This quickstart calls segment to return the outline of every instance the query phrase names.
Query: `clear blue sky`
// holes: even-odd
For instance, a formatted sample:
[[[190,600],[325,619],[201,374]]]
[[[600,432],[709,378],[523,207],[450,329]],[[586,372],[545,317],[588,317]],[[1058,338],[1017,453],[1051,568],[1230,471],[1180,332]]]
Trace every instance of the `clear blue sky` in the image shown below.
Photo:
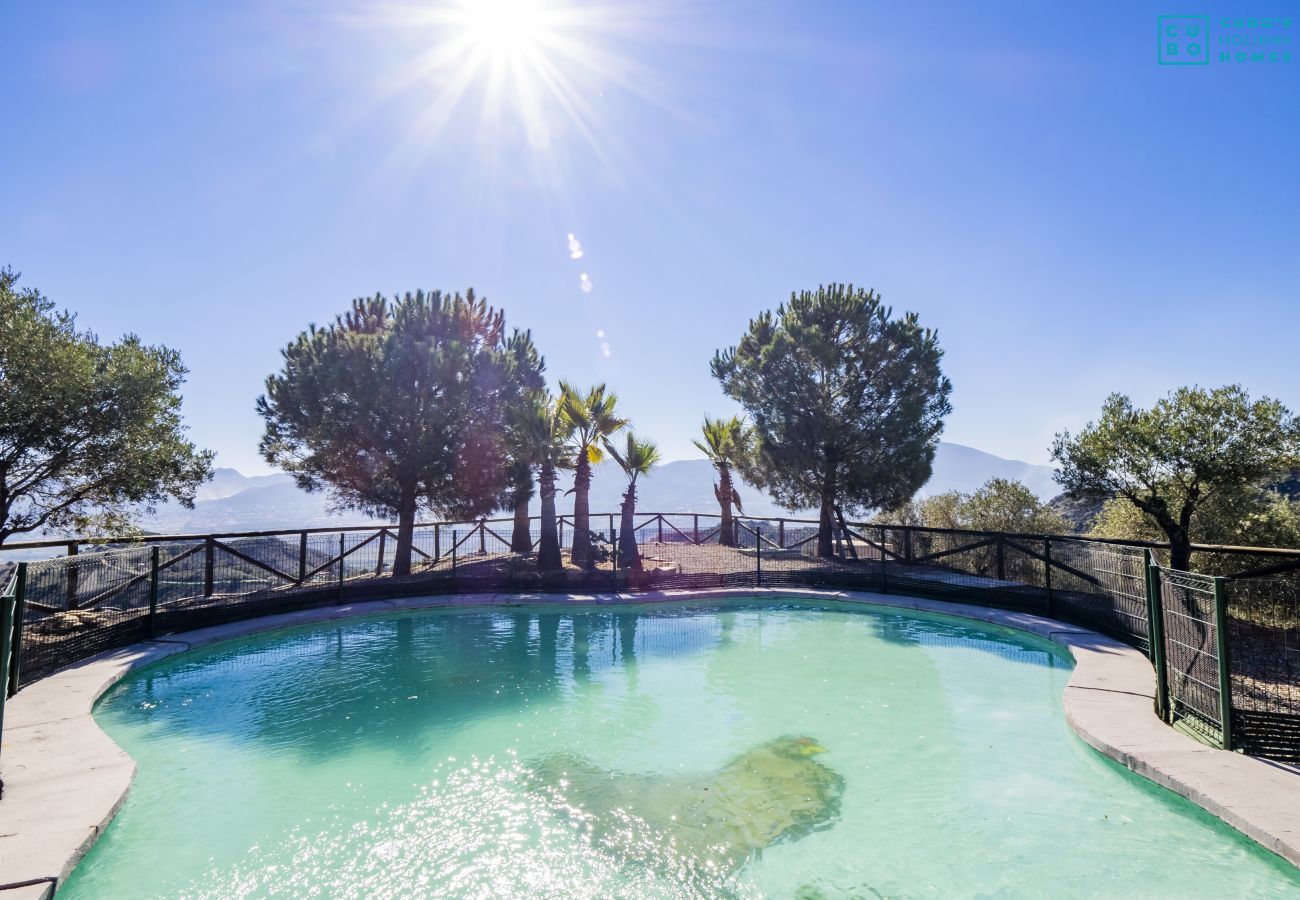
[[[310,322],[325,322],[359,294],[473,286],[535,335],[553,376],[612,383],[640,431],[660,441],[669,459],[696,455],[688,443],[702,415],[730,410],[707,369],[713,350],[736,341],[752,314],[830,279],[866,285],[939,330],[955,394],[945,438],[1009,457],[1044,463],[1053,432],[1082,425],[1114,389],[1147,403],[1174,385],[1238,382],[1300,408],[1300,372],[1293,347],[1300,322],[1300,14],[1296,3],[905,2],[551,3],[546,40],[443,22],[437,1],[394,6],[321,2],[95,2],[4,3],[0,71],[5,137],[0,143],[0,265],[8,264],[107,339],[129,331],[180,350],[192,372],[184,393],[192,437],[244,472],[262,472],[254,401],[286,341]],[[1157,14],[1209,14],[1213,42],[1220,18],[1290,13],[1290,63],[1157,66]],[[560,93],[529,64],[494,90],[488,68],[437,53],[464,44],[473,52],[540,51]],[[568,232],[583,242],[583,259],[569,259]]]

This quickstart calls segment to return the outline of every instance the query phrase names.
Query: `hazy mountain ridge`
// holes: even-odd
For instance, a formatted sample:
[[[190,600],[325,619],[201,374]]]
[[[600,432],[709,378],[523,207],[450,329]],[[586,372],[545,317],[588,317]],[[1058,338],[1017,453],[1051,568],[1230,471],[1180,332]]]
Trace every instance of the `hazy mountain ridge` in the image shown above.
[[[213,480],[201,487],[193,511],[169,503],[141,524],[150,531],[168,533],[204,533],[320,527],[341,524],[366,524],[375,520],[354,512],[330,513],[328,495],[301,491],[288,474],[280,473],[249,477],[229,468],[217,468]],[[1004,459],[963,445],[943,442],[939,443],[932,477],[920,493],[925,496],[952,490],[971,492],[993,477],[1021,480],[1044,501],[1058,493],[1051,467]],[[714,472],[707,459],[674,461],[657,467],[638,483],[638,509],[653,512],[715,512],[718,506],[713,494]],[[617,512],[625,485],[622,474],[611,462],[595,468],[591,492],[591,509],[596,513]],[[748,515],[764,516],[799,513],[784,509],[751,485],[738,486]],[[571,477],[562,472],[557,505],[563,514],[571,510]]]

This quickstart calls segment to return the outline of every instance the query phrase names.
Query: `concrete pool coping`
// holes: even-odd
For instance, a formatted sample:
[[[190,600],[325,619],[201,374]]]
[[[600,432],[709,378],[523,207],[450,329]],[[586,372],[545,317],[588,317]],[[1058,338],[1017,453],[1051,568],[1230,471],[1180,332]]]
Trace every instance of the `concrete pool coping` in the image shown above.
[[[405,610],[480,607],[631,605],[754,597],[824,600],[944,614],[1019,630],[1059,644],[1076,662],[1063,696],[1065,718],[1082,740],[1132,771],[1192,801],[1269,850],[1300,867],[1300,773],[1285,766],[1208,747],[1166,725],[1153,713],[1154,672],[1144,653],[1091,630],[1036,615],[905,596],[864,592],[769,588],[665,591],[618,595],[503,594],[451,595],[372,601],[279,614],[181,633],[103,653],[29,685],[8,702],[0,769],[5,785],[0,805],[0,899],[34,900],[51,896],[101,834],[125,801],[137,764],[99,728],[92,715],[94,702],[127,673],[176,654],[234,638],[302,625]]]

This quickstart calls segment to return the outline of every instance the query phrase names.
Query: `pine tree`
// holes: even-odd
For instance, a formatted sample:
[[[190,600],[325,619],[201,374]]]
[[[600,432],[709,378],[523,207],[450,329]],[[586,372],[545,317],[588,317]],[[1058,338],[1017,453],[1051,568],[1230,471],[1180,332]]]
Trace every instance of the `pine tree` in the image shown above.
[[[944,416],[949,412],[950,383],[940,369],[942,354],[935,331],[922,328],[913,312],[896,319],[874,292],[834,284],[793,295],[787,303],[754,319],[738,345],[716,354],[710,367],[726,393],[744,407],[753,423],[756,447],[745,477],[791,508],[820,507],[818,555],[832,556],[834,512],[841,505],[860,510],[891,508],[903,503],[928,480]]]
[[[515,361],[508,349],[504,316],[469,291],[464,296],[417,292],[390,302],[381,295],[354,300],[351,309],[323,328],[311,326],[284,349],[282,371],[268,378],[257,408],[266,423],[260,449],[265,460],[291,473],[303,489],[328,491],[339,506],[399,519],[393,573],[410,574],[414,522],[419,507],[445,518],[477,518],[497,507],[508,476],[504,439],[504,414],[517,391]]]

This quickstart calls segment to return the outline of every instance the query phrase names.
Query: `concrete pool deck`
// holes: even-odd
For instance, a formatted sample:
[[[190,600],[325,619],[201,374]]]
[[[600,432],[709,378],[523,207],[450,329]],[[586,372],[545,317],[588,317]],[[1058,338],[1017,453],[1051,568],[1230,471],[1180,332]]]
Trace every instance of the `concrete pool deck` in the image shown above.
[[[479,607],[638,605],[747,597],[784,597],[906,609],[980,621],[1029,633],[1061,645],[1076,662],[1062,700],[1067,721],[1085,742],[1144,777],[1188,799],[1291,863],[1300,866],[1300,773],[1284,766],[1206,746],[1164,724],[1153,714],[1154,672],[1144,653],[1085,628],[1034,615],[919,598],[865,592],[767,588],[653,592],[619,595],[505,594],[454,595],[365,602],[279,614],[182,633],[104,653],[29,685],[8,702],[0,770],[5,785],[0,804],[0,900],[34,900],[51,896],[108,825],[127,796],[137,764],[100,729],[91,714],[95,700],[129,672],[187,650],[253,634],[302,625],[403,610]]]

